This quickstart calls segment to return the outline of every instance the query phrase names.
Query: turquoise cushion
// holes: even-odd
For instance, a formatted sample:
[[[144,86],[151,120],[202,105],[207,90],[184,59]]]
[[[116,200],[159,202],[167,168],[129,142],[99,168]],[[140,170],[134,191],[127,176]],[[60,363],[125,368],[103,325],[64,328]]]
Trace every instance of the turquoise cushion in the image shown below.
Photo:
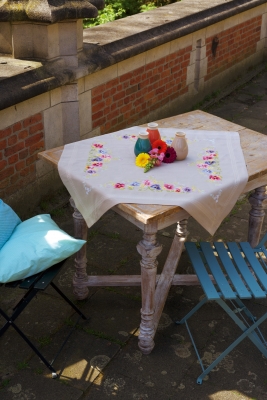
[[[0,199],[0,250],[6,242],[10,237],[15,228],[21,221],[17,214],[13,211],[11,207],[4,203],[2,199]]]
[[[45,214],[39,215],[22,222],[18,225],[9,239],[4,245],[0,251],[0,282],[4,283],[22,279],[40,272],[44,270],[75,253],[87,242],[87,241],[75,239],[59,228],[57,224],[51,219],[50,215]]]

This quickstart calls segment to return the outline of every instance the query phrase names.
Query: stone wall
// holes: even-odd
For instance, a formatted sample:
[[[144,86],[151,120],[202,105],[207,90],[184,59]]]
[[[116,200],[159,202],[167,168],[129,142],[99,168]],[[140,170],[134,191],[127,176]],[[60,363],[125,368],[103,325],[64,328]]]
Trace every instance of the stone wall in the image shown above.
[[[0,195],[23,215],[27,215],[43,196],[61,185],[57,171],[36,157],[41,150],[60,146],[66,143],[110,132],[131,126],[153,121],[189,110],[206,95],[224,88],[250,69],[266,60],[267,44],[267,5],[265,1],[256,0],[248,1],[215,1],[212,8],[203,1],[185,0],[166,7],[83,31],[83,50],[77,53],[77,63],[68,64],[60,57],[45,62],[40,59],[24,60],[12,60],[0,54],[0,63],[6,60],[20,71],[0,81],[0,186]],[[7,91],[12,89],[12,81],[16,88],[12,93],[12,105]],[[142,19],[150,23],[140,24]],[[64,51],[68,53],[66,40]]]

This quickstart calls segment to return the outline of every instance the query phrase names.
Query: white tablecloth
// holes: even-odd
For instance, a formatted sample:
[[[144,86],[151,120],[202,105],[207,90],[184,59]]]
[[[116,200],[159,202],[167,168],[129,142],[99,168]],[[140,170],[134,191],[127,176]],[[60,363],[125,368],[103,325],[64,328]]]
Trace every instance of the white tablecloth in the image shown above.
[[[144,128],[134,127],[120,131],[65,145],[58,167],[61,179],[71,195],[89,227],[93,225],[105,212],[118,203],[128,203],[174,205],[180,206],[195,218],[212,236],[222,221],[232,209],[247,183],[248,176],[238,133],[225,131],[183,130],[186,134],[189,150],[188,157],[183,161],[178,161],[152,168],[149,172],[144,173],[144,169],[135,165],[134,146],[139,132],[146,130]],[[170,145],[176,130],[171,128],[161,128],[160,132],[163,139]]]

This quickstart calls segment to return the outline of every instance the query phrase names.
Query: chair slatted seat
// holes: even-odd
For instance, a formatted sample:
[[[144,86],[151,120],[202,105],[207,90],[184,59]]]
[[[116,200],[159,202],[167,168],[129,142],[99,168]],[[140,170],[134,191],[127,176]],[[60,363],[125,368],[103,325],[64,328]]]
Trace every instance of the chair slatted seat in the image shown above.
[[[203,289],[205,296],[186,316],[175,323],[180,324],[185,323],[202,369],[202,372],[197,379],[197,383],[201,384],[206,375],[245,338],[249,338],[267,359],[267,344],[259,327],[267,318],[267,312],[263,314],[260,318],[256,319],[242,300],[245,299],[259,299],[266,298],[267,292],[267,254],[265,243],[267,240],[267,232],[256,248],[251,248],[250,244],[246,242],[237,243],[231,242],[224,243],[220,242],[208,243],[210,242],[201,242],[199,248],[195,243],[189,242],[184,244],[196,274]],[[206,368],[204,367],[194,339],[187,322],[206,302],[211,300],[216,301],[240,328],[242,332],[240,336],[236,339]]]

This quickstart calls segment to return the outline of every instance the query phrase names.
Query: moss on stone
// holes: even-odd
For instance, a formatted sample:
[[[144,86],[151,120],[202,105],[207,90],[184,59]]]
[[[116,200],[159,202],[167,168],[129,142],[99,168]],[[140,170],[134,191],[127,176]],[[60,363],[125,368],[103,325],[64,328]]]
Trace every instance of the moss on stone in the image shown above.
[[[0,22],[15,21],[37,21],[53,23],[67,19],[72,19],[95,18],[98,14],[98,9],[102,9],[104,6],[104,0],[71,0],[18,0],[6,0],[0,7]]]

